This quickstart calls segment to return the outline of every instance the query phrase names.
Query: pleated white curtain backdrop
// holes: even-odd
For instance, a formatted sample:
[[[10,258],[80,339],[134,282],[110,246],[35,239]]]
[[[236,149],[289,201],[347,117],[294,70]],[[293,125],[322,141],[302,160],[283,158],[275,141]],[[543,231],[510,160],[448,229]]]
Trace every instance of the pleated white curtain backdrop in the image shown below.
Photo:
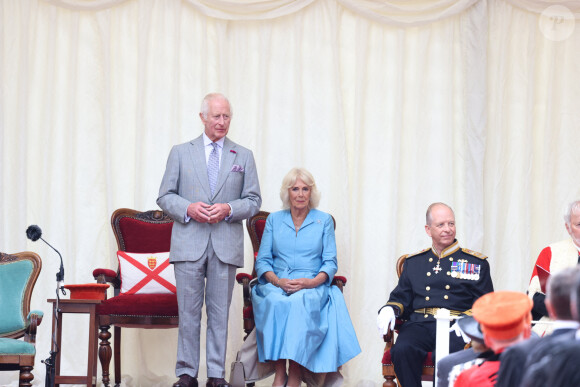
[[[43,259],[43,270],[33,297],[33,308],[45,310],[45,319],[38,332],[35,385],[43,385],[45,369],[40,361],[49,355],[52,312],[46,298],[53,298],[59,257],[43,244],[25,239],[27,225],[38,223],[48,241],[62,252],[66,269],[65,283],[89,283],[95,267],[116,268],[116,244],[108,221],[115,208],[153,209],[170,147],[198,136],[203,131],[198,115],[201,98],[210,91],[221,91],[231,99],[234,114],[229,137],[254,151],[262,189],[264,211],[280,209],[279,188],[283,176],[292,166],[304,166],[314,174],[322,194],[320,208],[335,215],[340,273],[348,277],[345,296],[363,352],[344,367],[345,386],[374,386],[382,384],[380,360],[384,346],[375,326],[376,314],[397,282],[394,264],[399,255],[428,247],[430,242],[424,231],[424,212],[429,203],[442,200],[455,208],[461,245],[489,254],[495,288],[525,291],[535,258],[543,246],[566,237],[561,212],[565,203],[580,196],[580,109],[580,50],[579,5],[564,1],[564,13],[549,13],[552,2],[539,0],[448,0],[411,2],[400,0],[261,0],[5,0],[0,3],[0,193],[0,252],[37,251]],[[123,381],[125,386],[165,386],[173,383],[177,334],[175,330],[134,331],[123,334]],[[62,374],[83,373],[86,367],[85,316],[65,316]],[[227,367],[242,343],[241,289],[236,288],[231,309]],[[17,374],[1,372],[0,385],[16,385]],[[245,271],[251,271],[253,256],[247,239]],[[205,380],[205,357],[202,349],[200,379]]]

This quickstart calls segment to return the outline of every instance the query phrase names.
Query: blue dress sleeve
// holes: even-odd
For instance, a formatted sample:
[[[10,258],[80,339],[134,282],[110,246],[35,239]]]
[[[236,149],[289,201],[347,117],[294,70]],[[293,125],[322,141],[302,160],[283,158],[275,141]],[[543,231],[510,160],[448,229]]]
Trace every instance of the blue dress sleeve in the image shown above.
[[[335,236],[334,223],[331,216],[329,214],[324,224],[324,228],[322,236],[323,247],[322,256],[322,264],[319,272],[324,272],[329,276],[325,284],[330,285],[332,282],[333,278],[337,271],[337,253]]]

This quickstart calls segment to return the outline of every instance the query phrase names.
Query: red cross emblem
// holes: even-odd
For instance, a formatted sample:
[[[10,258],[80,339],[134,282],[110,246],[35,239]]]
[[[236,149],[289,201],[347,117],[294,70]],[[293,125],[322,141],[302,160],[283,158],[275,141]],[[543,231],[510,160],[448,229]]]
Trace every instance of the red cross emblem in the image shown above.
[[[176,293],[176,286],[171,283],[159,275],[162,271],[170,265],[169,257],[154,269],[150,269],[129,255],[122,251],[118,251],[118,254],[124,258],[136,268],[142,271],[146,276],[125,293],[128,294],[135,294],[148,283],[152,281],[155,281],[166,288],[171,292]],[[148,260],[148,266],[151,267],[151,257]],[[153,257],[154,262],[156,265],[156,259]]]

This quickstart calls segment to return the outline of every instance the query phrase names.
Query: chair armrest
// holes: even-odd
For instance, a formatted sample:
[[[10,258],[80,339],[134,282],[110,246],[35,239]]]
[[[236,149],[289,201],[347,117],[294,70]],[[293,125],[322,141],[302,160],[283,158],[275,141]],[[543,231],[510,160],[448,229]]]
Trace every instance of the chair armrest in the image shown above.
[[[247,278],[249,282],[250,281],[252,280],[252,276],[250,274],[246,273],[238,273],[236,276],[236,281],[241,284],[243,283],[244,278]]]
[[[30,311],[27,317],[28,322],[30,323],[33,319],[37,320],[37,325],[41,325],[40,324],[43,318],[44,312],[40,310],[33,310],[31,311]]]
[[[43,316],[43,312],[38,310],[32,310],[27,317],[27,327],[25,333],[24,340],[30,343],[35,344],[36,340],[36,336],[37,326],[41,324]]]
[[[343,291],[343,287],[346,285],[347,281],[346,277],[342,276],[334,276],[331,285],[334,285],[338,287],[341,291],[341,292]]]
[[[405,321],[405,320],[396,317],[394,331],[393,329],[389,329],[385,335],[384,334],[383,338],[386,344],[385,349],[385,351],[390,350],[393,345],[394,345],[395,341],[395,335],[401,327]]]
[[[387,333],[384,335],[383,336],[384,342],[385,342],[388,349],[389,349],[392,347],[394,339],[393,331],[392,329],[388,329]]]
[[[251,275],[246,273],[240,273],[236,275],[236,281],[243,286],[243,300],[244,304],[243,309],[243,320],[244,330],[246,335],[243,339],[245,340],[253,329],[255,325],[253,315],[253,310],[251,296],[251,288],[256,284],[258,280]]]
[[[101,268],[98,268],[93,271],[93,276],[97,283],[109,283],[113,285],[113,288],[117,289],[120,288],[121,284],[117,274],[114,270]]]
[[[249,274],[245,273],[240,273],[236,275],[236,278],[237,282],[243,286],[243,293],[244,307],[248,307],[251,306],[251,286],[252,280],[256,280]]]

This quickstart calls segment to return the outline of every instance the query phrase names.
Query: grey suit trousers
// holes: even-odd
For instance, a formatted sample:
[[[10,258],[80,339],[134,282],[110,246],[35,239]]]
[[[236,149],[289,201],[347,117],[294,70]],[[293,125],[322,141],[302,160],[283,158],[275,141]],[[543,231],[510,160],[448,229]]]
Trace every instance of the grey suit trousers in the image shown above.
[[[226,373],[224,368],[227,345],[227,335],[229,311],[235,280],[236,266],[221,262],[214,251],[210,239],[205,253],[198,261],[174,261],[174,268],[177,287],[177,294],[179,314],[178,346],[176,369],[176,376],[187,374],[193,377],[198,377],[200,354],[200,336],[202,308],[205,296],[207,320],[206,347],[207,377],[224,378]]]

